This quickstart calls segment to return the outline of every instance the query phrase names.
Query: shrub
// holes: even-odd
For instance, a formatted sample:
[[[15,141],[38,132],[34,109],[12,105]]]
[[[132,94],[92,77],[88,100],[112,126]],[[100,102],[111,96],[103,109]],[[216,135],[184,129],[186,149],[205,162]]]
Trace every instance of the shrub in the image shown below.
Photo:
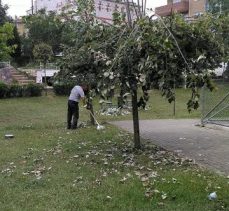
[[[74,87],[75,83],[71,82],[73,83],[56,83],[53,85],[54,93],[57,95],[69,95],[72,88]]]
[[[41,96],[42,94],[43,86],[38,84],[34,84],[33,83],[26,85],[24,88],[24,96],[28,97]]]
[[[31,84],[26,85],[22,85],[16,84],[8,85],[4,83],[0,82],[0,98],[18,97],[29,97],[40,96],[42,95],[43,87],[42,85],[36,84],[31,83]]]
[[[24,90],[23,86],[16,84],[12,84],[14,85],[10,85],[8,90],[7,97],[22,97],[24,92]]]
[[[7,96],[8,92],[8,87],[5,83],[1,82],[0,83],[0,98],[5,98]]]

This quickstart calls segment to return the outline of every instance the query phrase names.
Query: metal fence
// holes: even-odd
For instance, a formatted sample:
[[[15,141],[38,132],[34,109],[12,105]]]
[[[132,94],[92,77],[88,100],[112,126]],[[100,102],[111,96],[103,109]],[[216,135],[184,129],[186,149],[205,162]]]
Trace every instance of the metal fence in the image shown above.
[[[207,124],[207,123],[220,125],[229,127],[229,81],[228,81],[222,79],[218,80],[215,80],[216,88],[217,89],[211,92],[207,87],[202,88],[201,99],[202,113],[202,117],[201,121],[203,125]]]
[[[10,62],[0,62],[0,68],[10,67]]]
[[[46,65],[46,69],[59,70],[59,68],[57,64],[55,63],[47,63]],[[36,69],[43,69],[44,68],[42,63],[40,63],[39,68]]]

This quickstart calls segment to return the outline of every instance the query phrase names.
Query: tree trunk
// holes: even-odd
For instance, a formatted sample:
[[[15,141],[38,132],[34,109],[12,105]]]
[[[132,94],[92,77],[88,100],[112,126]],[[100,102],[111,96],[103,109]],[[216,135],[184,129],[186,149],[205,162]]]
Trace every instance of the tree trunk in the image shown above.
[[[140,139],[139,124],[138,108],[137,103],[137,89],[134,89],[132,95],[132,111],[133,119],[134,135],[134,146],[136,149],[140,149],[141,147]]]

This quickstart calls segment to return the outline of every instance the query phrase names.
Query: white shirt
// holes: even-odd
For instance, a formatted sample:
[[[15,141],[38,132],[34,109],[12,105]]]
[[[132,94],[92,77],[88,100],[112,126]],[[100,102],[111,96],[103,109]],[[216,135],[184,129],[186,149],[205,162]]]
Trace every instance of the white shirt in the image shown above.
[[[75,86],[71,91],[71,93],[69,97],[69,100],[76,101],[74,102],[79,102],[81,98],[85,97],[85,96],[84,92],[81,86]]]

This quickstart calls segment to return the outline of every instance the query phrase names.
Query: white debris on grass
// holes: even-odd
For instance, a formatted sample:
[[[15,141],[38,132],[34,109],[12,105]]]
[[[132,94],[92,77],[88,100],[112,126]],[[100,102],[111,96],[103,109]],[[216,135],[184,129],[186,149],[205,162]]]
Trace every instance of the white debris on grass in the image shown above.
[[[216,192],[213,192],[209,194],[208,197],[209,200],[214,200],[218,197],[217,196]]]
[[[161,197],[164,201],[167,197],[167,194],[166,193],[162,193]]]
[[[97,124],[99,125],[97,125],[97,130],[104,130],[106,128],[102,125]]]
[[[5,134],[5,138],[7,139],[11,139],[15,137],[14,136],[13,134]]]
[[[106,116],[116,116],[123,115],[121,116],[128,115],[132,112],[129,111],[129,109],[124,109],[113,107],[115,108],[110,108],[104,109],[100,111],[100,114]]]
[[[14,165],[14,162],[10,162],[7,166],[7,167],[2,170],[1,173],[7,175],[7,176],[11,176],[14,172],[15,168],[16,170],[16,165]]]

